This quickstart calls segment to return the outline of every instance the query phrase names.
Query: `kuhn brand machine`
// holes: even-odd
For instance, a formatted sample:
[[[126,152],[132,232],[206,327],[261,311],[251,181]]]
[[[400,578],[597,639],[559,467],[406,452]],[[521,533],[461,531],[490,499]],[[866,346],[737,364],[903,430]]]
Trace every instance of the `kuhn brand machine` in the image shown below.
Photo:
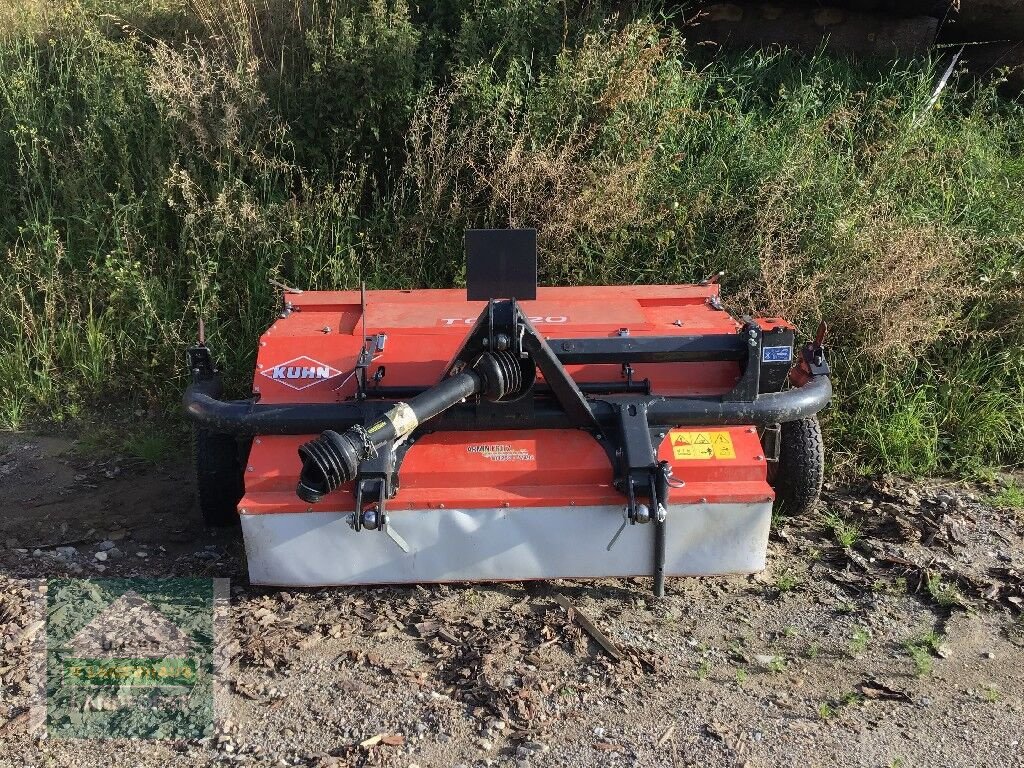
[[[184,404],[195,425],[199,505],[208,524],[227,524],[240,517],[252,583],[284,586],[504,580],[652,575],[656,594],[663,594],[665,576],[751,573],[763,569],[773,502],[798,515],[812,504],[820,491],[823,455],[816,413],[830,402],[831,389],[822,333],[794,353],[794,327],[779,318],[734,319],[723,308],[714,279],[696,285],[537,288],[536,233],[532,230],[474,230],[466,234],[468,290],[285,291],[285,309],[260,340],[252,400],[220,401],[220,381],[211,352],[202,342],[187,351],[191,377]]]

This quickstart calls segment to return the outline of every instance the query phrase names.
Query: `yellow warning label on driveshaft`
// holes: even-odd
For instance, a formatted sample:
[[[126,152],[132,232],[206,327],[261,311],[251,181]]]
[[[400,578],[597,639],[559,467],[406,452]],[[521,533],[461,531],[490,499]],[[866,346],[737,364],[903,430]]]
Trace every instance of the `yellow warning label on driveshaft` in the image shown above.
[[[670,437],[674,459],[681,460],[735,459],[736,456],[730,433],[725,431],[670,431]]]

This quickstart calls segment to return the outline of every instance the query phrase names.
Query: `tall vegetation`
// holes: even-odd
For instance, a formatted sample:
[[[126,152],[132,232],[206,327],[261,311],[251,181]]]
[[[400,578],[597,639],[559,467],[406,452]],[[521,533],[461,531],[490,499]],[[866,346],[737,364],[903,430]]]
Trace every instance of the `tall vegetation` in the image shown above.
[[[965,471],[1018,461],[1024,447],[1024,108],[984,88],[952,89],[926,114],[934,73],[928,62],[862,63],[782,52],[724,55],[692,43],[700,34],[647,10],[599,0],[448,0],[416,5],[400,0],[40,0],[7,9],[0,44],[0,305],[0,424],[15,428],[39,419],[69,420],[113,398],[170,412],[183,383],[183,346],[195,337],[200,317],[238,392],[251,372],[255,340],[276,309],[275,280],[310,288],[450,286],[463,280],[461,235],[468,226],[536,226],[540,232],[542,281],[563,284],[691,281],[724,268],[726,291],[736,309],[786,314],[809,336],[822,318],[830,322],[838,394],[827,420],[834,460],[853,468],[904,472]]]

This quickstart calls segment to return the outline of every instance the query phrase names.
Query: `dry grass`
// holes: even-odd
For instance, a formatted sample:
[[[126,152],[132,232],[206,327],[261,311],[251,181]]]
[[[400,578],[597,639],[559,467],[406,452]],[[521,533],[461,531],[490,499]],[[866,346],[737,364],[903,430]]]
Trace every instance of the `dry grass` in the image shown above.
[[[924,64],[872,66],[778,52],[708,60],[686,47],[674,25],[656,22],[642,8],[591,2],[572,7],[541,0],[410,5],[396,0],[345,3],[321,0],[55,0],[4,6],[9,31],[0,46],[0,223],[9,269],[0,274],[0,422],[13,427],[35,417],[67,418],[108,397],[127,397],[176,405],[182,349],[202,316],[233,383],[244,392],[256,338],[272,315],[275,299],[268,277],[311,288],[448,286],[462,281],[462,234],[468,226],[534,226],[540,231],[542,279],[549,283],[686,283],[725,268],[726,293],[737,311],[788,315],[807,336],[823,318],[832,326],[838,400],[828,420],[833,457],[854,467],[923,473],[1016,461],[1024,450],[1024,323],[1024,165],[1024,108],[998,100],[991,91],[947,91],[941,109],[915,120],[934,80]]]
[[[943,227],[902,225],[893,211],[879,208],[866,215],[859,225],[842,224],[841,236],[848,257],[830,264],[817,266],[811,254],[801,248],[793,232],[781,231],[787,224],[779,221],[779,231],[764,235],[758,260],[759,278],[731,300],[735,306],[755,306],[765,314],[807,319],[806,332],[811,332],[819,319],[828,321],[834,338],[856,342],[858,353],[877,364],[913,359],[939,339],[957,330],[965,306],[981,294],[971,279],[965,244]]]
[[[573,258],[580,238],[603,239],[630,228],[655,226],[647,199],[659,161],[657,146],[665,134],[659,118],[618,128],[616,119],[641,106],[658,85],[657,67],[665,62],[666,48],[649,25],[634,25],[607,36],[588,36],[580,50],[564,54],[556,71],[540,82],[526,103],[520,103],[516,92],[500,93],[491,109],[466,117],[466,105],[487,75],[479,71],[469,72],[435,97],[422,100],[413,116],[408,136],[409,158],[403,181],[414,192],[423,222],[477,218],[514,227],[537,227],[546,259],[546,278],[553,281],[569,280],[592,266]]]
[[[10,0],[0,5],[0,39],[17,37],[26,34],[33,34],[48,27],[50,17],[54,10],[54,4],[49,0]]]

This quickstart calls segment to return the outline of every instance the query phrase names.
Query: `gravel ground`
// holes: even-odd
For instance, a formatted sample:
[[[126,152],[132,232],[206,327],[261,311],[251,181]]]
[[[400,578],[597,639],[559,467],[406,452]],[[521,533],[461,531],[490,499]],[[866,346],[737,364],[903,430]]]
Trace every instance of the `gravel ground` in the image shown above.
[[[988,501],[998,487],[969,487],[940,481],[912,484],[884,478],[855,487],[828,487],[818,516],[775,526],[767,571],[754,577],[672,580],[667,598],[653,599],[647,579],[365,589],[273,590],[247,586],[239,532],[205,532],[193,507],[188,466],[179,462],[155,466],[114,456],[104,461],[82,460],[63,437],[0,436],[0,482],[6,503],[0,533],[0,766],[471,766],[1024,766],[1024,518],[1018,510],[993,508]],[[214,735],[195,741],[58,740],[32,726],[45,577],[222,576],[230,580],[228,689]],[[584,629],[579,614],[590,619],[614,646],[615,659]]]

